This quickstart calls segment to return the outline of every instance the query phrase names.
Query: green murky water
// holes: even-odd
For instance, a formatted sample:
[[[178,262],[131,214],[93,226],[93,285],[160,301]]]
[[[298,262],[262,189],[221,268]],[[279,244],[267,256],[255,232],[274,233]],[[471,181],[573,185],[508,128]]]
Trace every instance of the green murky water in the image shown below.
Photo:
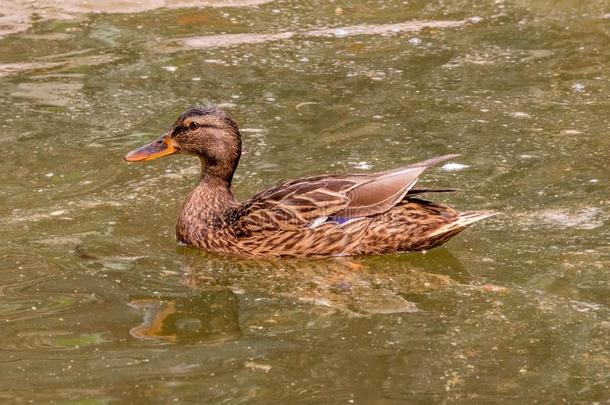
[[[5,403],[47,402],[68,403],[439,403],[608,403],[610,399],[610,204],[608,164],[610,153],[610,12],[605,1],[498,2],[455,1],[224,2],[211,2],[215,7],[158,9],[144,1],[131,8],[122,3],[95,3],[65,2],[62,9],[45,0],[38,7],[0,1],[0,139],[2,143],[0,207],[0,399]],[[431,252],[338,260],[244,260],[201,253],[174,243],[174,221],[180,202],[196,181],[197,161],[181,156],[136,166],[122,163],[122,154],[161,133],[184,108],[197,103],[215,103],[229,110],[243,129],[245,153],[235,179],[236,192],[241,199],[284,178],[324,172],[380,170],[447,153],[462,153],[458,172],[436,168],[425,174],[422,184],[460,188],[460,193],[438,197],[459,209],[496,209],[505,214],[472,227],[444,247]]]

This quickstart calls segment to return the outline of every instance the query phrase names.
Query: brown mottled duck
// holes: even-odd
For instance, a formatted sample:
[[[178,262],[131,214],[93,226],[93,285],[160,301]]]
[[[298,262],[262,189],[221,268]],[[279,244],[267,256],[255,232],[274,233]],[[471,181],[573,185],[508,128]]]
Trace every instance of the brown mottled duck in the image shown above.
[[[151,143],[128,153],[124,159],[129,162],[142,162],[177,153],[195,155],[201,160],[202,170],[198,185],[191,191],[184,202],[177,219],[176,232],[178,241],[212,252],[251,256],[319,256],[364,255],[429,249],[441,245],[473,223],[496,214],[491,211],[473,211],[461,213],[445,205],[414,197],[422,192],[447,191],[414,188],[420,174],[434,164],[453,158],[459,155],[446,155],[398,168],[372,174],[319,175],[286,181],[259,193],[243,203],[236,201],[231,190],[232,179],[241,155],[241,138],[237,124],[223,111],[213,107],[194,107],[181,114],[168,131]]]

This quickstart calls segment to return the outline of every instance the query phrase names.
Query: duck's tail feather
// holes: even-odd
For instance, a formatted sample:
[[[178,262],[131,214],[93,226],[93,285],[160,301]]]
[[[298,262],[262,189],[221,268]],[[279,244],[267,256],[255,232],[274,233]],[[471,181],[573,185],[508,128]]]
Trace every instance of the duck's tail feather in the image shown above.
[[[408,191],[407,196],[407,197],[413,194],[417,194],[433,192],[437,193],[456,192],[460,190],[453,188],[445,188],[441,189],[433,188],[413,188]]]
[[[447,241],[472,224],[478,221],[497,215],[498,212],[487,210],[482,210],[480,211],[472,211],[461,213],[459,215],[455,220],[440,227],[431,232],[428,236],[429,240],[434,240],[437,246]]]

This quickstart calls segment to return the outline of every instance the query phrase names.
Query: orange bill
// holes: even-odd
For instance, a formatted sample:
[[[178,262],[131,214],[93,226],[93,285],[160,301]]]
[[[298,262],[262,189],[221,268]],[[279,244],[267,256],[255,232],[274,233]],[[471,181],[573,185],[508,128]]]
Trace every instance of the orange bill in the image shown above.
[[[126,162],[140,162],[152,160],[161,157],[173,154],[178,151],[169,133],[167,133],[151,143],[131,151],[123,157]]]

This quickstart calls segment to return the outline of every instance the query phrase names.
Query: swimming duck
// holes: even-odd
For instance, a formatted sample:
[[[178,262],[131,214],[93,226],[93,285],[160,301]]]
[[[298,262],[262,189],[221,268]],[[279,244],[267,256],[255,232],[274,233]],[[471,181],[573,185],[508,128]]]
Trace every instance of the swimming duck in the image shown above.
[[[437,157],[403,167],[370,174],[320,175],[285,181],[259,193],[243,203],[236,201],[231,190],[232,179],[241,155],[241,137],[238,127],[228,114],[218,108],[197,106],[182,113],[168,131],[151,143],[129,152],[124,159],[129,162],[143,162],[178,153],[194,155],[200,159],[202,167],[199,183],[186,197],[177,219],[176,234],[180,242],[212,252],[249,256],[320,256],[365,255],[430,249],[442,244],[473,223],[496,214],[491,211],[473,211],[461,213],[445,205],[416,198],[419,193],[448,190],[418,189],[414,187],[420,175],[431,165],[459,156],[454,154]]]

